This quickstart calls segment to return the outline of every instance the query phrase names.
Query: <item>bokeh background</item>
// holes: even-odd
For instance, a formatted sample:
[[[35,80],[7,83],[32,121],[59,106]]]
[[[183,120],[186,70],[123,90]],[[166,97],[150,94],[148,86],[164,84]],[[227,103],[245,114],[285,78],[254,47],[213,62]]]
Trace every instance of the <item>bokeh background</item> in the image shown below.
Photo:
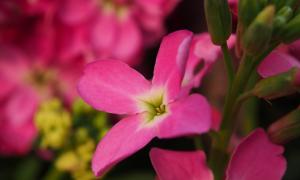
[[[140,151],[117,165],[109,172],[105,178],[111,180],[146,180],[155,178],[155,172],[151,165],[148,153],[152,147],[158,147],[177,150],[190,150],[195,149],[192,138],[177,138],[179,139],[163,140],[155,139],[148,145]],[[53,161],[44,160],[37,156],[36,151],[32,150],[27,155],[19,156],[0,156],[0,180],[25,180],[42,179],[53,165]],[[296,108],[300,102],[300,98],[299,94],[294,94],[290,96],[270,101],[255,99],[243,107],[239,117],[241,119],[246,118],[253,119],[257,126],[261,126],[266,128],[275,120],[279,118]],[[166,18],[164,22],[166,29],[166,33],[181,29],[187,29],[197,33],[206,32],[206,26],[202,0],[181,0],[170,14]],[[205,95],[215,107],[221,110],[224,99],[226,84],[224,66],[222,61],[218,61],[209,74],[204,80],[203,86],[199,89],[194,89]],[[31,26],[39,16],[23,17],[19,17],[14,12],[9,12],[9,18],[3,20],[1,15],[8,9],[2,8],[0,11],[0,36],[3,41],[0,47],[2,47],[3,42],[11,36],[16,36],[7,30],[9,29],[18,28],[22,28],[22,33],[29,36],[32,32]],[[285,156],[288,162],[288,168],[284,180],[296,180],[300,179],[300,138],[286,144]],[[156,56],[159,46],[159,40],[153,44],[144,48],[144,54],[141,62],[134,67],[148,78],[151,78]],[[70,175],[66,174],[60,177],[62,179],[71,179]],[[4,5],[8,0],[1,0],[0,7],[5,7]],[[66,43],[72,43],[73,40],[67,38]],[[67,69],[75,67],[71,64],[69,64]],[[35,52],[34,46],[30,48]],[[4,47],[0,51],[4,53]],[[109,117],[112,119],[116,119],[116,117]],[[0,108],[4,108],[3,103]],[[68,36],[68,31],[65,35]]]

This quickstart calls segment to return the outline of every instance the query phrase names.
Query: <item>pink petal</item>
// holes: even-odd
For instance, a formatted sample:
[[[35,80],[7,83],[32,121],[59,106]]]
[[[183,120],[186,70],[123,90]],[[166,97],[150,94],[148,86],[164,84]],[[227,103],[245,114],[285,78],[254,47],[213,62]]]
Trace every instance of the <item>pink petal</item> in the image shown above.
[[[63,97],[64,102],[67,102],[67,104],[71,104],[76,97],[78,97],[78,93],[76,87],[82,71],[84,67],[85,63],[84,58],[83,60],[80,56],[79,58],[74,58],[70,60],[71,61],[63,65],[61,64],[59,64],[59,68],[57,72],[59,77],[61,81],[60,82],[62,83],[59,83],[60,97]],[[72,68],[69,67],[72,66]]]
[[[275,50],[265,59],[261,62],[257,70],[260,75],[264,78],[285,72],[292,68],[292,67],[296,67],[300,68],[300,64],[299,60],[288,54]]]
[[[171,114],[158,125],[158,137],[163,138],[169,138],[187,135],[200,134],[206,132],[210,129],[211,125],[211,111],[210,106],[207,101],[204,97],[198,94],[194,94],[184,98],[180,99],[169,105],[169,109],[167,111]]]
[[[136,65],[139,63],[139,59],[136,58],[138,54],[141,54],[142,44],[142,35],[139,28],[137,23],[131,18],[129,18],[125,20],[122,20],[119,24],[118,38],[112,53],[113,53],[113,57],[122,60],[131,66]]]
[[[0,82],[1,86],[0,91],[0,102],[1,104],[1,100],[5,98],[12,92],[15,87],[15,84],[11,82],[9,82],[11,81],[5,78],[0,75]]]
[[[90,39],[93,49],[98,53],[105,57],[110,57],[113,50],[116,42],[117,42],[118,32],[117,20],[115,16],[112,14],[97,14],[97,18],[95,20],[91,30]]]
[[[150,152],[150,156],[152,164],[158,176],[159,180],[182,180],[186,179],[193,180],[191,179],[204,180],[213,180],[213,175],[211,171],[206,164],[206,159],[204,151],[186,152],[179,152],[167,150],[156,148],[152,148]]]
[[[142,122],[142,114],[131,116],[118,122],[105,136],[100,142],[93,157],[92,164],[92,170],[96,176],[100,176],[112,167],[112,166],[141,149],[154,137],[154,129],[150,128],[143,128],[140,126]]]
[[[138,95],[148,91],[150,88],[150,84],[143,76],[123,62],[116,60],[100,60],[102,61],[97,61],[86,66],[84,73],[79,82],[78,87],[79,93],[84,100],[95,108],[99,110],[117,114],[131,114],[139,112],[135,98]]]
[[[158,15],[162,18],[171,12],[179,2],[179,0],[150,0],[152,1],[146,0],[137,0],[136,3],[142,8],[145,13],[153,15]]]
[[[283,156],[284,147],[274,144],[270,141],[266,133],[261,129],[257,129],[244,139],[241,144],[238,145],[234,152],[229,164],[227,171],[227,180],[274,180],[280,180],[283,176],[286,169],[286,161]]]
[[[300,60],[300,40],[298,40],[289,45],[289,49],[292,55],[298,59],[299,62]]]
[[[0,76],[5,79],[10,81],[10,83],[15,84],[20,84],[24,79],[29,71],[29,62],[30,64],[29,58],[18,49],[14,47],[10,46],[4,46],[0,45]]]
[[[222,54],[221,53],[221,49],[220,47],[213,44],[211,40],[210,35],[207,33],[202,33],[198,35],[196,35],[193,39],[193,41],[190,49],[189,56],[183,82],[183,86],[189,88],[189,89],[193,87],[199,87],[203,78],[208,71],[209,71],[211,67]],[[236,35],[231,35],[227,42],[229,48],[232,48],[234,46],[236,37],[234,36]],[[200,69],[201,65],[202,63],[202,69],[201,67]]]
[[[215,131],[219,131],[222,120],[221,112],[215,107],[211,106],[212,112],[212,120],[211,129],[213,129]]]
[[[3,155],[23,155],[29,152],[32,146],[32,144],[35,138],[36,138],[37,132],[32,122],[31,122],[21,126],[14,126],[7,124],[0,123],[0,154]]]
[[[5,116],[8,120],[8,123],[13,126],[22,126],[27,123],[32,121],[33,117],[34,114],[37,108],[39,101],[39,99],[38,94],[31,89],[30,88],[22,87],[15,91],[9,99],[4,108],[4,112]]]
[[[87,20],[97,9],[97,5],[95,0],[63,0],[65,1],[61,1],[61,2],[58,7],[59,7],[59,16],[64,22],[69,24],[72,25],[82,23],[82,22]]]
[[[182,30],[181,31],[177,31],[168,35],[164,37],[159,50],[156,61],[153,78],[152,82],[154,86],[164,87],[168,90],[168,94],[167,94],[169,102],[175,99],[178,95],[181,88],[181,83],[183,76],[187,59],[188,53],[189,48],[192,37],[192,33],[190,31]]]
[[[81,55],[89,48],[88,43],[88,36],[89,28],[87,24],[82,24],[75,26],[69,26],[61,24],[57,24],[59,25],[56,25],[57,35],[56,33],[57,39],[57,46],[59,57],[63,59],[67,59],[71,58],[75,56]]]

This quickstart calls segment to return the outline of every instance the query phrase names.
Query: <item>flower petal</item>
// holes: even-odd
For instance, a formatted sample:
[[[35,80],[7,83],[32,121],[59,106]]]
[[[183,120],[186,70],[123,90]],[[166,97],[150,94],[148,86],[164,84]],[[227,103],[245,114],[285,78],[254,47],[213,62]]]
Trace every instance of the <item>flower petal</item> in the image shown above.
[[[145,146],[154,136],[155,130],[151,128],[141,128],[142,118],[142,114],[131,116],[118,122],[104,137],[100,142],[93,157],[92,163],[92,167],[93,171],[96,176],[100,176],[108,170],[114,165],[120,161],[131,155],[137,151]]]
[[[37,134],[37,131],[32,122],[25,124],[21,126],[15,126],[0,122],[0,154],[3,155],[23,155],[29,152],[31,148],[33,142]]]
[[[185,152],[179,152],[167,150],[156,148],[152,148],[150,152],[150,156],[152,164],[160,180],[181,180],[186,179],[209,180],[213,180],[213,175],[211,171],[206,164],[206,159],[205,155],[203,151]]]
[[[32,121],[34,114],[37,108],[39,103],[39,99],[38,95],[35,91],[30,88],[23,87],[15,90],[14,92],[8,100],[4,108],[4,116],[8,119],[7,123],[8,123],[13,126],[22,126],[27,123]]]
[[[257,70],[260,75],[265,78],[271,76],[282,73],[287,71],[293,67],[297,67],[300,68],[300,63],[297,59],[290,55],[279,51],[278,50],[274,50],[267,58],[262,61]]]
[[[207,101],[204,97],[198,94],[194,94],[192,95],[181,99],[169,105],[169,112],[171,114],[158,125],[159,132],[158,130],[158,138],[169,138],[181,136],[186,135],[196,134],[200,134],[206,132],[210,129],[211,125],[211,111],[210,106]]]
[[[299,62],[300,60],[300,40],[298,40],[294,42],[288,46],[289,50],[293,56],[297,58]]]
[[[114,57],[123,61],[132,66],[136,65],[140,62],[137,56],[142,53],[140,52],[142,48],[142,35],[137,24],[133,19],[128,17],[125,21],[125,19],[119,23],[119,31],[118,33],[119,37],[115,46],[113,50],[113,57]]]
[[[221,55],[221,49],[220,47],[213,44],[211,40],[210,35],[207,33],[202,33],[198,35],[196,35],[193,39],[193,41],[190,49],[189,56],[185,73],[183,83],[183,87],[189,89],[185,91],[189,91],[192,87],[199,87],[204,76],[211,68],[211,67]],[[234,36],[236,35],[231,35],[227,42],[229,48],[232,48],[234,46],[236,37]]]
[[[65,0],[61,2],[58,10],[59,14],[59,16],[64,22],[70,24],[68,25],[72,25],[82,23],[82,22],[87,20],[97,9],[96,10],[97,6],[96,1],[92,0]]]
[[[227,171],[227,180],[264,180],[269,179],[276,180],[280,180],[283,176],[286,169],[286,161],[283,156],[284,149],[282,146],[273,144],[268,138],[267,134],[262,129],[258,129],[253,132],[240,143],[237,147],[234,152],[229,164]]]
[[[168,92],[167,97],[168,95],[168,103],[177,97],[181,88],[181,83],[185,69],[188,53],[189,48],[192,37],[192,33],[190,31],[182,30],[181,31],[177,31],[168,35],[164,37],[160,47],[156,61],[152,83],[156,86],[161,86],[166,88]]]
[[[91,32],[90,36],[90,40],[94,51],[101,55],[103,57],[110,57],[116,43],[118,35],[118,26],[116,17],[112,14],[98,14],[98,16],[97,17],[93,23]]]
[[[102,111],[118,114],[131,114],[139,112],[135,99],[136,95],[138,95],[150,89],[150,83],[143,76],[123,62],[116,60],[101,60],[88,64],[85,69],[84,74],[81,78],[78,85],[78,89],[79,93],[84,100],[95,108]]]

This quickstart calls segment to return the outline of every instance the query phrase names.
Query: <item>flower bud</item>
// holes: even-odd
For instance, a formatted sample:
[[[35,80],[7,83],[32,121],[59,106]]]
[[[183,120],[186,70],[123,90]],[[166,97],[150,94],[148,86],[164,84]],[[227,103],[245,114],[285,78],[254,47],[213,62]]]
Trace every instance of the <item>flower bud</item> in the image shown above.
[[[292,68],[292,69],[284,73],[266,78],[259,81],[255,86],[252,92],[255,96],[266,99],[272,99],[288,95],[300,90],[300,69],[294,68]]]
[[[282,38],[285,43],[290,43],[300,38],[300,14],[297,15],[285,25],[283,29],[281,35],[282,33]]]
[[[291,7],[287,6],[285,6],[281,8],[277,13],[274,20],[274,29],[276,30],[282,28],[283,26],[284,25],[291,19],[293,15],[293,11]]]
[[[244,28],[247,28],[255,18],[260,11],[265,7],[266,3],[266,1],[264,0],[239,0],[238,9],[238,13],[239,23],[241,23]]]
[[[205,12],[206,19],[209,33],[210,33],[211,37],[213,43],[217,45],[221,45],[225,44],[231,33],[232,29],[232,21],[228,3],[227,0],[204,0]]]
[[[249,27],[246,31],[243,38],[243,46],[246,53],[253,55],[257,55],[266,50],[268,46],[272,36],[273,24],[274,15],[275,11],[275,7],[272,5],[268,5],[264,10],[260,12],[253,22],[251,23]]]
[[[271,125],[268,130],[268,133],[271,139],[274,143],[283,144],[300,136],[300,107],[297,108],[297,109],[293,111],[288,114]]]

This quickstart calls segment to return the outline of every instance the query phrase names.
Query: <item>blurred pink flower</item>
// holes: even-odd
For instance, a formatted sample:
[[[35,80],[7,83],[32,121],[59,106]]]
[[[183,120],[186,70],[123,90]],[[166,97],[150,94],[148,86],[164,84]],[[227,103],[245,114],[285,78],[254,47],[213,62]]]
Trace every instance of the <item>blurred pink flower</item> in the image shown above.
[[[300,40],[297,41],[287,46],[286,45],[282,46],[275,50],[266,57],[260,64],[257,70],[260,75],[264,78],[285,72],[294,67],[300,68],[300,53],[299,55],[300,47]]]
[[[192,32],[182,30],[170,34],[163,39],[158,54],[154,71],[154,75],[151,82],[147,81],[143,76],[122,62],[114,60],[103,60],[92,63],[87,66],[84,74],[80,80],[78,86],[79,93],[84,100],[95,108],[99,110],[117,114],[128,115],[116,124],[99,143],[92,161],[92,169],[97,176],[101,175],[115,164],[136,152],[150,142],[154,137],[165,138],[170,138],[184,135],[197,134],[203,133],[209,130],[211,123],[211,110],[209,105],[205,98],[199,94],[185,95],[180,94],[181,90],[181,83],[185,69],[185,66],[192,37]]]
[[[284,150],[282,146],[273,144],[269,139],[265,131],[261,129],[257,129],[242,141],[236,148],[229,163],[226,174],[226,180],[264,180],[269,179],[276,180],[280,180],[283,176],[286,169],[286,161],[282,155]],[[151,161],[155,169],[160,180],[177,180],[188,179],[209,180],[213,180],[213,176],[207,165],[205,163],[205,155],[203,151],[189,152],[179,152],[164,150],[155,148],[151,150],[150,155]]]
[[[164,33],[164,19],[174,8],[178,1],[179,0],[114,0],[110,1],[106,0],[102,0],[98,1],[94,0],[66,0],[61,2],[58,8],[58,15],[62,22],[71,29],[76,28],[82,29],[82,27],[87,27],[85,35],[76,33],[71,36],[83,36],[85,37],[76,43],[84,44],[88,44],[91,53],[97,58],[110,58],[119,59],[131,65],[136,65],[139,61],[139,57],[141,54],[143,48],[157,41]],[[74,29],[70,31],[74,33]]]
[[[19,50],[18,48],[1,45],[0,50],[0,81],[1,85],[0,94],[0,110],[1,114],[0,123],[0,154],[6,155],[25,154],[31,149],[31,145],[36,135],[36,130],[33,124],[33,116],[39,105],[45,99],[53,97],[61,97],[63,101],[64,99],[66,104],[70,103],[77,94],[76,91],[76,86],[77,78],[83,66],[83,62],[80,60],[75,60],[71,63],[67,64],[63,64],[58,61],[40,61],[40,59],[35,59]]]

